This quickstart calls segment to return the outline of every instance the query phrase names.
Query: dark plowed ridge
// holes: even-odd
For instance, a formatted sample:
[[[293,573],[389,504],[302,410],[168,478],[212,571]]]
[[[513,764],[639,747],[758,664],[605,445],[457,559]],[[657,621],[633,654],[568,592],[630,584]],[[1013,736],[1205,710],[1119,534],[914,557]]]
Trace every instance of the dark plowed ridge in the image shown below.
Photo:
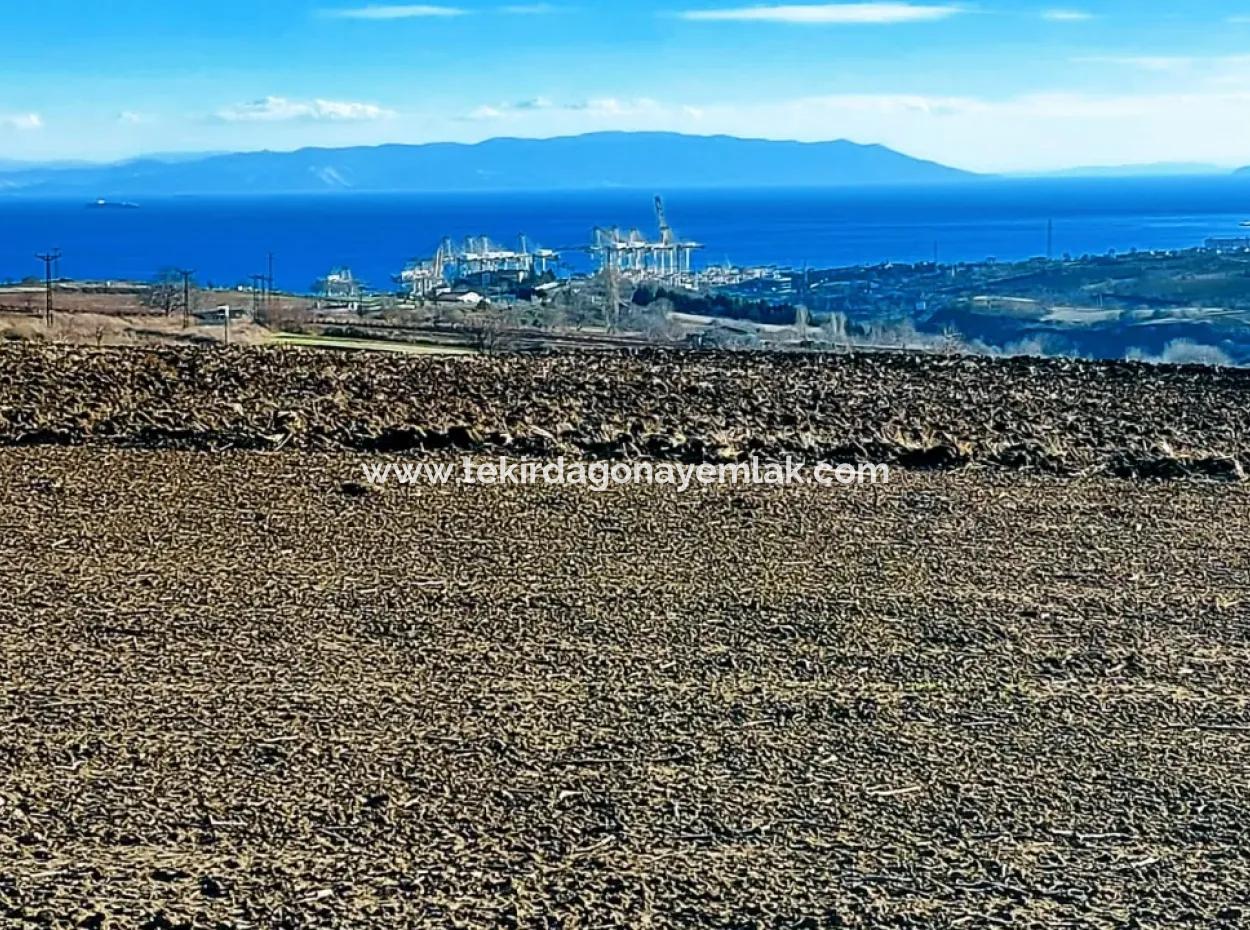
[[[1101,471],[1124,476],[1242,475],[1250,424],[1250,373],[1134,364],[884,355],[767,355],[662,352],[450,359],[260,350],[95,350],[9,346],[0,351],[0,444],[94,444],[173,449],[314,449],[395,453],[453,449],[519,455],[724,461],[748,457],[883,462],[912,467],[956,467],[969,464],[1070,473]]]
[[[1250,488],[1217,484],[1063,480],[979,472],[907,474],[878,489],[712,489],[392,488],[355,498],[339,492],[360,464],[350,456],[159,453],[93,449],[7,449],[0,457],[0,784],[0,925],[7,927],[226,928],[590,927],[717,928],[1241,928],[1250,916]]]

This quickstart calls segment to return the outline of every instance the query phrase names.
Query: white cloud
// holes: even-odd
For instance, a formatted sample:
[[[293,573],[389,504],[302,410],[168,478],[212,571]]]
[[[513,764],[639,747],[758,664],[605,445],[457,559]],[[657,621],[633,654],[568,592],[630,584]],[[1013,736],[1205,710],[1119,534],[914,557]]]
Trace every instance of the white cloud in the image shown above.
[[[512,15],[530,15],[534,16],[551,15],[564,11],[564,8],[549,3],[537,3],[533,4],[527,4],[507,5],[500,8],[501,12]]]
[[[1065,9],[1048,9],[1041,12],[1041,17],[1045,20],[1052,22],[1085,22],[1095,19],[1094,14],[1083,10]]]
[[[566,107],[567,109],[596,116],[632,116],[642,114],[663,112],[664,106],[651,98],[622,99],[613,97],[590,99],[582,103],[573,104]]]
[[[518,101],[479,106],[470,112],[466,118],[473,120],[497,120],[511,118],[522,118],[543,113],[579,114],[590,117],[629,117],[647,114],[664,114],[665,108],[660,102],[645,97],[624,99],[612,97],[595,98],[582,101],[558,102],[542,96]],[[697,118],[698,108],[687,108],[688,115]]]
[[[126,125],[140,125],[149,123],[154,121],[153,117],[136,111],[124,110],[117,115],[117,121]]]
[[[923,5],[904,2],[867,2],[800,5],[770,5],[685,11],[678,14],[683,20],[703,22],[720,21],[771,22],[798,24],[889,24],[938,21],[965,12],[965,7],[953,5]]]
[[[32,131],[42,129],[44,125],[41,115],[35,112],[23,113],[25,114],[0,115],[0,126],[19,131]]]
[[[386,109],[374,104],[354,102],[345,102],[317,99],[312,102],[312,118],[319,119],[352,121],[388,119],[396,115],[393,111]]]
[[[540,96],[530,99],[519,101],[511,105],[512,109],[524,111],[529,110],[543,110],[555,108],[557,105],[547,97]]]
[[[224,108],[215,114],[218,119],[227,122],[345,121],[369,121],[385,119],[395,116],[395,112],[370,103],[350,102],[319,99],[308,101],[293,100],[276,96],[269,96],[258,100]]]
[[[331,18],[366,20],[393,20],[415,18],[445,18],[465,15],[466,10],[455,7],[428,5],[369,5],[363,7],[325,10],[322,14]]]
[[[469,113],[467,118],[471,120],[496,120],[505,118],[509,116],[564,108],[547,98],[542,96],[523,100],[492,105],[483,105],[474,109]]]

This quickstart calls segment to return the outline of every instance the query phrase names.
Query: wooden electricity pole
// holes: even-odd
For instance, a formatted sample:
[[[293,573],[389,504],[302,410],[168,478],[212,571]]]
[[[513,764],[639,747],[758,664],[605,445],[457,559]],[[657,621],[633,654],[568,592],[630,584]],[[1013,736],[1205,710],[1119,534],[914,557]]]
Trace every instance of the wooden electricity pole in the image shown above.
[[[190,278],[195,273],[194,270],[180,269],[176,272],[182,277],[183,289],[182,324],[183,328],[189,327],[190,313],[189,295],[190,287]]]
[[[55,263],[59,263],[62,253],[60,249],[54,249],[49,252],[37,254],[37,258],[45,263],[45,324],[50,330],[53,319],[53,299],[52,295],[53,279],[53,267]]]

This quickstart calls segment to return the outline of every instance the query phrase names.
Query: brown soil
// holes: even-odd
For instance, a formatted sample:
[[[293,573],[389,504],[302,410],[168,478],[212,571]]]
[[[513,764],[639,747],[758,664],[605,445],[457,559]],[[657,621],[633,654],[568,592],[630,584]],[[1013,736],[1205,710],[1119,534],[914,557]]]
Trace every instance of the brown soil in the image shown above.
[[[806,460],[885,462],[912,468],[955,468],[972,465],[1072,474],[1108,473],[1127,477],[1244,477],[1250,428],[1250,372],[1133,364],[894,355],[779,355],[664,352],[571,353],[467,359],[403,358],[272,349],[209,351],[194,349],[108,350],[0,345],[0,443],[53,443],[212,450],[288,448],[385,452],[429,452],[453,448],[488,453],[709,461],[792,456]]]
[[[1039,478],[991,471],[904,473],[878,490],[760,490],[394,488],[347,495],[362,460],[346,455],[150,452],[103,448],[0,449],[0,755],[0,926],[152,927],[1243,927],[1250,912],[1250,710],[1249,488],[1228,484]],[[85,361],[82,404],[115,402]],[[392,382],[396,369],[380,366],[374,384],[385,398],[423,381]],[[123,389],[153,396],[139,362]],[[472,399],[487,366],[462,369]],[[234,361],[261,369],[281,362],[242,354]]]

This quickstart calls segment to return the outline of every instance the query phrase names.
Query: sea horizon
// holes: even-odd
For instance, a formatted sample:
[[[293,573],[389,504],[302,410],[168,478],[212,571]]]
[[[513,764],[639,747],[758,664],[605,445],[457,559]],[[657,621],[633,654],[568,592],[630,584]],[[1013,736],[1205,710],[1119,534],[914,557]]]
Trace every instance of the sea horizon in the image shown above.
[[[1250,180],[1237,174],[1116,178],[995,177],[943,182],[822,187],[685,188],[669,190],[615,187],[594,190],[387,192],[340,191],[308,194],[171,195],[116,198],[137,202],[139,210],[91,210],[92,196],[0,194],[0,280],[19,280],[37,272],[34,253],[51,246],[63,250],[61,274],[69,279],[150,280],[166,267],[195,267],[200,280],[230,287],[263,270],[268,252],[275,255],[275,283],[281,289],[303,291],[332,268],[347,267],[370,288],[387,292],[407,261],[432,255],[442,237],[484,236],[511,246],[524,234],[530,244],[563,251],[568,271],[586,271],[591,265],[586,253],[594,226],[633,228],[655,234],[654,195],[665,196],[670,222],[682,237],[703,243],[696,264],[826,268],[887,263],[1017,261],[1050,254],[1054,257],[1197,247],[1208,237],[1243,235],[1240,223],[1250,217]]]

